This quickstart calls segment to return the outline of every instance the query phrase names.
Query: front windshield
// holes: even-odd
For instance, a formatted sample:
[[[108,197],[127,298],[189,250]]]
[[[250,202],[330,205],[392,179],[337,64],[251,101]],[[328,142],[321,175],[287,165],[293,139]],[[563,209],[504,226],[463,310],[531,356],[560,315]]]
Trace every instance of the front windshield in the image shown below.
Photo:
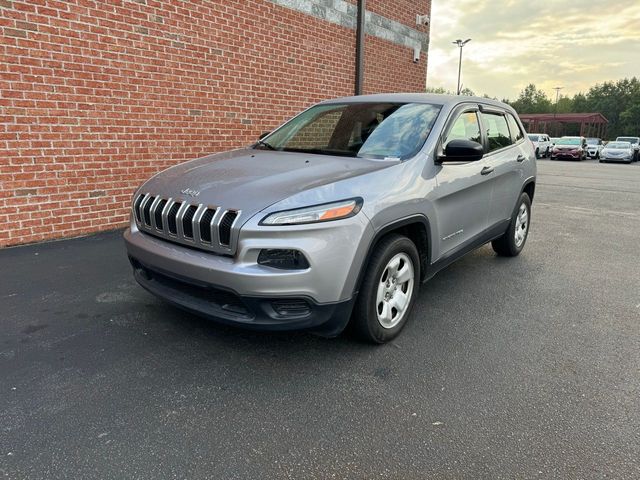
[[[638,138],[632,137],[620,137],[616,139],[618,140],[617,141],[633,143],[638,143]]]
[[[589,138],[586,140],[588,145],[598,145],[599,143],[599,139],[595,138]]]
[[[529,139],[533,142],[537,142],[539,139],[538,135],[528,135]]]
[[[581,145],[581,139],[579,138],[560,138],[556,143],[556,145]]]
[[[611,142],[605,147],[608,149],[629,149],[632,145],[628,142]]]
[[[291,120],[257,144],[255,148],[268,148],[273,150],[356,157],[405,159],[415,155],[423,145],[427,138],[441,109],[440,105],[412,103],[364,103],[319,105],[312,107]]]

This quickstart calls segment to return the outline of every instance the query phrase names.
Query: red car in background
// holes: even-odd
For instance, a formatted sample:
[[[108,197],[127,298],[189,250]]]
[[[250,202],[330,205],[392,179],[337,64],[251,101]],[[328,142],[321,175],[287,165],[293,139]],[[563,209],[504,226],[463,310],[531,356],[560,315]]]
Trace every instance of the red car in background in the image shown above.
[[[552,150],[551,155],[551,160],[559,159],[578,160],[578,161],[587,159],[587,145],[586,138],[579,136],[573,137],[565,136],[567,137],[562,137],[557,140]]]

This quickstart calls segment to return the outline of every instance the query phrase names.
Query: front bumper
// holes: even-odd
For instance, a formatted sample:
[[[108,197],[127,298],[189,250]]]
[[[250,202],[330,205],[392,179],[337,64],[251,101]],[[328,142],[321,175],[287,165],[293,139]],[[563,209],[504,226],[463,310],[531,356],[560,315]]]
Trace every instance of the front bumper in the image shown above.
[[[124,235],[128,254],[133,266],[136,279],[142,286],[154,294],[190,311],[224,322],[251,328],[269,330],[312,330],[328,336],[337,335],[347,323],[359,273],[365,258],[367,248],[373,236],[373,230],[366,216],[362,213],[353,217],[333,222],[286,227],[264,227],[251,220],[241,227],[236,256],[223,256],[172,243],[139,231],[134,222]],[[257,259],[261,249],[292,249],[298,249],[308,260],[310,267],[302,270],[285,270],[259,265]],[[303,301],[308,305],[308,312],[300,316],[278,313],[273,302],[290,300]]]
[[[310,331],[328,337],[339,335],[347,325],[351,314],[354,298],[345,301],[329,304],[319,304],[308,298],[271,298],[242,296],[222,287],[198,282],[169,273],[153,269],[133,258],[129,257],[134,270],[134,277],[140,285],[151,293],[187,311],[221,323],[250,329],[268,331],[286,331],[299,330]]]
[[[572,160],[578,159],[578,160],[582,158],[582,154],[577,152],[556,151],[552,151],[552,158],[557,159],[574,159]]]
[[[610,162],[623,162],[628,163],[632,161],[634,157],[630,156],[621,157],[615,156],[617,157],[607,156],[601,156],[601,160],[603,161]]]

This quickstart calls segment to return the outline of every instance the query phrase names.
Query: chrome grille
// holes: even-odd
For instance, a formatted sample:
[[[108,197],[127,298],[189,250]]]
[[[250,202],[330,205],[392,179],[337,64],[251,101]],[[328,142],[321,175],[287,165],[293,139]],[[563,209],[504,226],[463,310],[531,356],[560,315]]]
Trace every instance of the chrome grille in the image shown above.
[[[237,237],[234,233],[234,228],[240,215],[240,211],[201,204],[190,203],[186,200],[161,197],[150,193],[137,195],[133,203],[133,211],[137,226],[142,231],[175,243],[180,243],[204,250],[225,254],[235,254],[235,244]]]
[[[141,204],[144,197],[143,195],[139,195],[136,199],[134,203],[134,211],[136,218],[137,222],[139,223],[141,222],[140,209]]]
[[[230,211],[225,213],[222,219],[220,227],[220,244],[225,245],[229,245],[231,232],[231,227],[237,216],[237,212]]]
[[[181,203],[174,202],[171,206],[168,213],[168,230],[170,234],[177,235],[177,220],[176,222],[177,213],[181,207]]]
[[[143,212],[144,224],[148,226],[151,226],[151,216],[150,212],[151,208],[152,205],[155,200],[155,197],[151,196],[150,195],[143,203]]]
[[[193,239],[193,227],[192,222],[196,211],[198,207],[193,205],[189,205],[186,209],[182,219],[184,237],[191,239]]]
[[[167,203],[167,200],[161,198],[158,204],[155,209],[155,215],[154,213],[155,221],[155,227],[160,230],[163,230],[164,222],[163,223],[162,213]]]
[[[211,208],[207,208],[199,222],[200,234],[201,241],[210,243],[212,238],[211,231],[211,222],[215,214],[216,210]]]

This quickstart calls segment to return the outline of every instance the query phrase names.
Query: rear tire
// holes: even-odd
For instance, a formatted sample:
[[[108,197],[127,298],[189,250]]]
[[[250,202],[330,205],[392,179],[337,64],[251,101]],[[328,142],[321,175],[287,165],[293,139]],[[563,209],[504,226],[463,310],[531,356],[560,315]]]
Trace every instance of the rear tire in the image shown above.
[[[377,245],[368,263],[357,300],[355,305],[350,327],[359,338],[368,342],[382,344],[394,339],[407,323],[418,291],[420,280],[420,257],[415,245],[409,238],[396,234],[390,234]]]
[[[531,216],[531,202],[527,193],[522,193],[517,203],[517,205],[512,215],[511,221],[507,230],[502,236],[497,239],[492,241],[492,247],[499,256],[513,257],[519,255],[525,245],[528,235]]]

